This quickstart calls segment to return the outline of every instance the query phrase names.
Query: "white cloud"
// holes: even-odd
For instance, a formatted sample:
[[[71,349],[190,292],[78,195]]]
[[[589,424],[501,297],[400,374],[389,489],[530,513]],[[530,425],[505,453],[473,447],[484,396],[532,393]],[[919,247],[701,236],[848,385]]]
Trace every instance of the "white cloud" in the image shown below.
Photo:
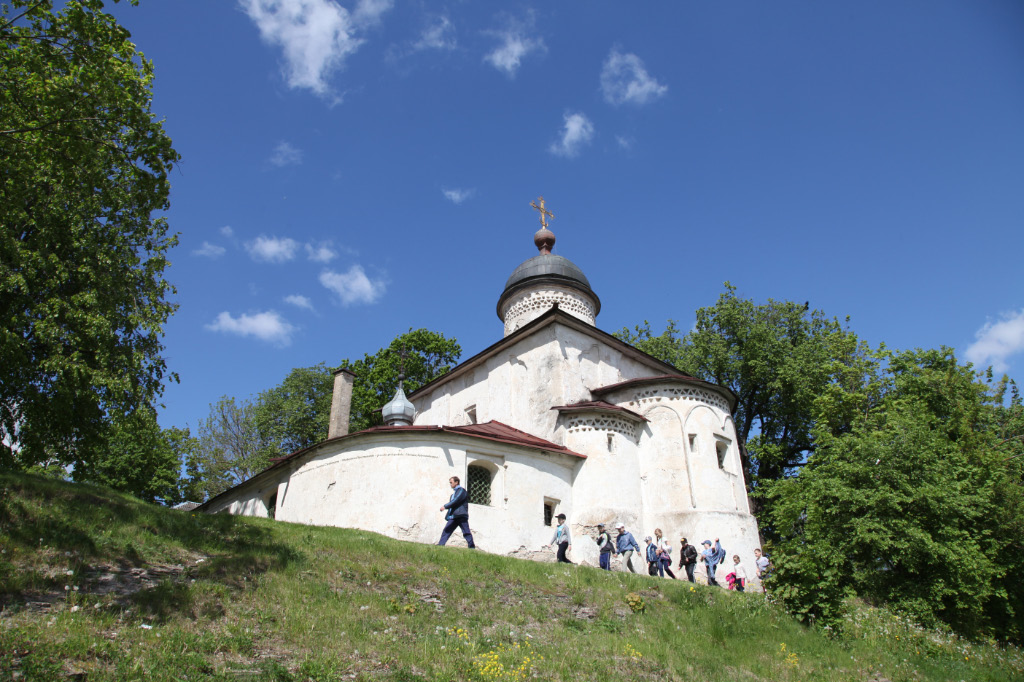
[[[357,51],[364,41],[357,35],[360,30],[378,23],[382,14],[392,6],[392,0],[360,0],[352,13],[333,0],[239,0],[243,9],[259,29],[263,42],[282,48],[285,61],[284,74],[290,88],[307,88],[320,96],[330,95],[329,77],[344,64],[346,58]]]
[[[274,151],[269,160],[272,165],[279,167],[302,164],[302,151],[284,140],[275,147]]]
[[[584,145],[590,142],[594,134],[594,127],[590,120],[582,113],[568,113],[564,114],[564,123],[561,138],[550,145],[549,151],[558,156],[575,157]]]
[[[629,150],[633,147],[633,142],[632,138],[628,138],[623,136],[616,136],[616,141],[619,147],[625,150]]]
[[[285,302],[296,307],[313,311],[314,307],[309,298],[301,295],[289,295],[284,298]]]
[[[333,250],[331,241],[325,241],[316,246],[310,243],[305,244],[305,249],[309,260],[315,262],[322,263],[326,263],[334,259],[338,254]]]
[[[473,196],[475,193],[475,189],[466,189],[454,188],[452,189],[443,189],[442,192],[445,197],[453,203],[457,205],[462,203]]]
[[[290,344],[292,335],[297,329],[273,310],[250,315],[242,314],[236,318],[226,311],[219,314],[214,322],[206,325],[206,329],[241,336],[252,336],[279,346],[286,346]]]
[[[668,91],[667,86],[660,84],[647,73],[642,60],[634,54],[623,54],[613,47],[603,66],[600,78],[601,89],[606,101],[616,105],[626,103],[642,105],[661,97]]]
[[[990,321],[975,333],[976,341],[969,346],[965,353],[966,359],[978,366],[992,365],[994,372],[1005,372],[1009,367],[1007,360],[1010,356],[1024,351],[1024,309],[1014,313],[1004,313],[1001,320],[994,323]]]
[[[193,250],[192,255],[214,258],[222,256],[226,251],[225,247],[219,246],[206,241],[205,240],[199,249]]]
[[[246,244],[246,249],[254,260],[265,262],[283,262],[291,260],[295,257],[298,243],[290,238],[281,238],[260,236],[255,240]]]
[[[222,236],[230,238],[234,235],[233,230],[231,226],[223,226],[219,231]]]
[[[542,38],[527,36],[529,27],[513,20],[502,30],[487,32],[499,38],[500,44],[483,58],[500,71],[506,73],[510,78],[514,77],[524,57],[532,52],[547,50]]]
[[[343,306],[357,303],[374,303],[384,294],[386,286],[383,280],[372,280],[367,277],[362,267],[354,264],[347,272],[339,273],[329,270],[325,270],[319,275],[319,280],[322,285],[336,294]]]
[[[419,38],[413,45],[413,50],[425,50],[430,49],[449,50],[453,50],[457,45],[455,37],[455,28],[451,21],[445,16],[441,16],[433,23],[429,25],[424,29]]]

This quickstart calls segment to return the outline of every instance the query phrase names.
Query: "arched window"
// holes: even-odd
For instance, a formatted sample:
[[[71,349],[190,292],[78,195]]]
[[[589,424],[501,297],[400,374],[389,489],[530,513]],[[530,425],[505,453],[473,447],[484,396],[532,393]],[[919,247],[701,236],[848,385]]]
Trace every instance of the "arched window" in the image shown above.
[[[469,465],[467,469],[467,489],[470,503],[482,505],[491,505],[491,494],[492,474],[489,469],[478,465]]]
[[[267,513],[269,518],[274,519],[276,515],[277,499],[277,492],[275,491],[269,498],[266,502]]]

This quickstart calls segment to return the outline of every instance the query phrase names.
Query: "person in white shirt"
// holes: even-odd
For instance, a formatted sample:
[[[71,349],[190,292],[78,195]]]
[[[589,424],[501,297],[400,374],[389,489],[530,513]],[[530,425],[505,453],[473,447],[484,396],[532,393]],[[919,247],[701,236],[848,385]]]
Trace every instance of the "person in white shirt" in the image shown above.
[[[662,530],[656,527],[655,531],[656,545],[656,549],[660,564],[659,573],[666,573],[673,579],[677,579],[671,569],[671,546],[667,539],[663,538]]]
[[[745,587],[747,576],[744,568],[741,564],[739,555],[734,555],[733,559],[734,563],[733,572],[735,576],[735,587],[736,591],[743,592],[745,591]]]

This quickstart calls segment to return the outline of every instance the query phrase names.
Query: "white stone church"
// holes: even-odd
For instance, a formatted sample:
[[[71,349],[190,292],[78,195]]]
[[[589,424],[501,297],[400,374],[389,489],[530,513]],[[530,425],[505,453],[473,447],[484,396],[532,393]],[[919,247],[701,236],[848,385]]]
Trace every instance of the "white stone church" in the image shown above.
[[[449,476],[459,476],[470,493],[470,523],[477,546],[488,552],[537,558],[552,535],[552,518],[565,512],[574,537],[571,559],[597,565],[596,524],[624,523],[640,543],[658,527],[673,544],[676,565],[680,536],[695,544],[718,537],[730,556],[738,553],[753,578],[753,549],[760,546],[756,520],[750,513],[732,412],[737,397],[728,389],[691,377],[596,328],[601,302],[578,266],[551,251],[555,241],[540,202],[542,228],[534,237],[540,253],[514,269],[497,301],[497,314],[504,324],[504,338],[406,397],[399,386],[395,399],[382,408],[386,425],[348,434],[349,410],[353,375],[345,369],[336,373],[328,440],[285,457],[254,477],[204,503],[202,511],[273,517],[284,521],[365,529],[401,539],[436,544],[445,520],[437,508],[450,497]],[[462,543],[457,531],[449,544]]]

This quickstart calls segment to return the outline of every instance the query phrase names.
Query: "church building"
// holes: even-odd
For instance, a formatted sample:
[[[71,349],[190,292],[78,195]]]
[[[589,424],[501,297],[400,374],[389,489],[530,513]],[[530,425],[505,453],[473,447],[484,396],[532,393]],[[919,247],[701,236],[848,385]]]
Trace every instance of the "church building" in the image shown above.
[[[383,407],[384,425],[349,434],[348,425],[353,373],[340,369],[335,376],[328,440],[285,457],[252,478],[204,503],[200,511],[265,516],[292,522],[365,529],[400,539],[436,544],[445,520],[437,508],[450,497],[449,477],[458,476],[469,492],[470,523],[477,546],[485,551],[529,558],[552,558],[552,552],[540,550],[551,539],[553,518],[564,512],[573,534],[572,561],[597,565],[596,524],[624,524],[640,541],[659,527],[673,546],[676,564],[680,536],[695,544],[718,537],[730,556],[737,553],[749,567],[759,540],[757,524],[750,512],[732,413],[737,397],[726,388],[689,376],[595,327],[602,303],[578,266],[552,251],[556,238],[546,225],[549,214],[540,198],[541,228],[533,237],[539,253],[515,267],[496,303],[505,337],[407,396],[400,383],[394,399]],[[448,544],[465,546],[458,531]]]

